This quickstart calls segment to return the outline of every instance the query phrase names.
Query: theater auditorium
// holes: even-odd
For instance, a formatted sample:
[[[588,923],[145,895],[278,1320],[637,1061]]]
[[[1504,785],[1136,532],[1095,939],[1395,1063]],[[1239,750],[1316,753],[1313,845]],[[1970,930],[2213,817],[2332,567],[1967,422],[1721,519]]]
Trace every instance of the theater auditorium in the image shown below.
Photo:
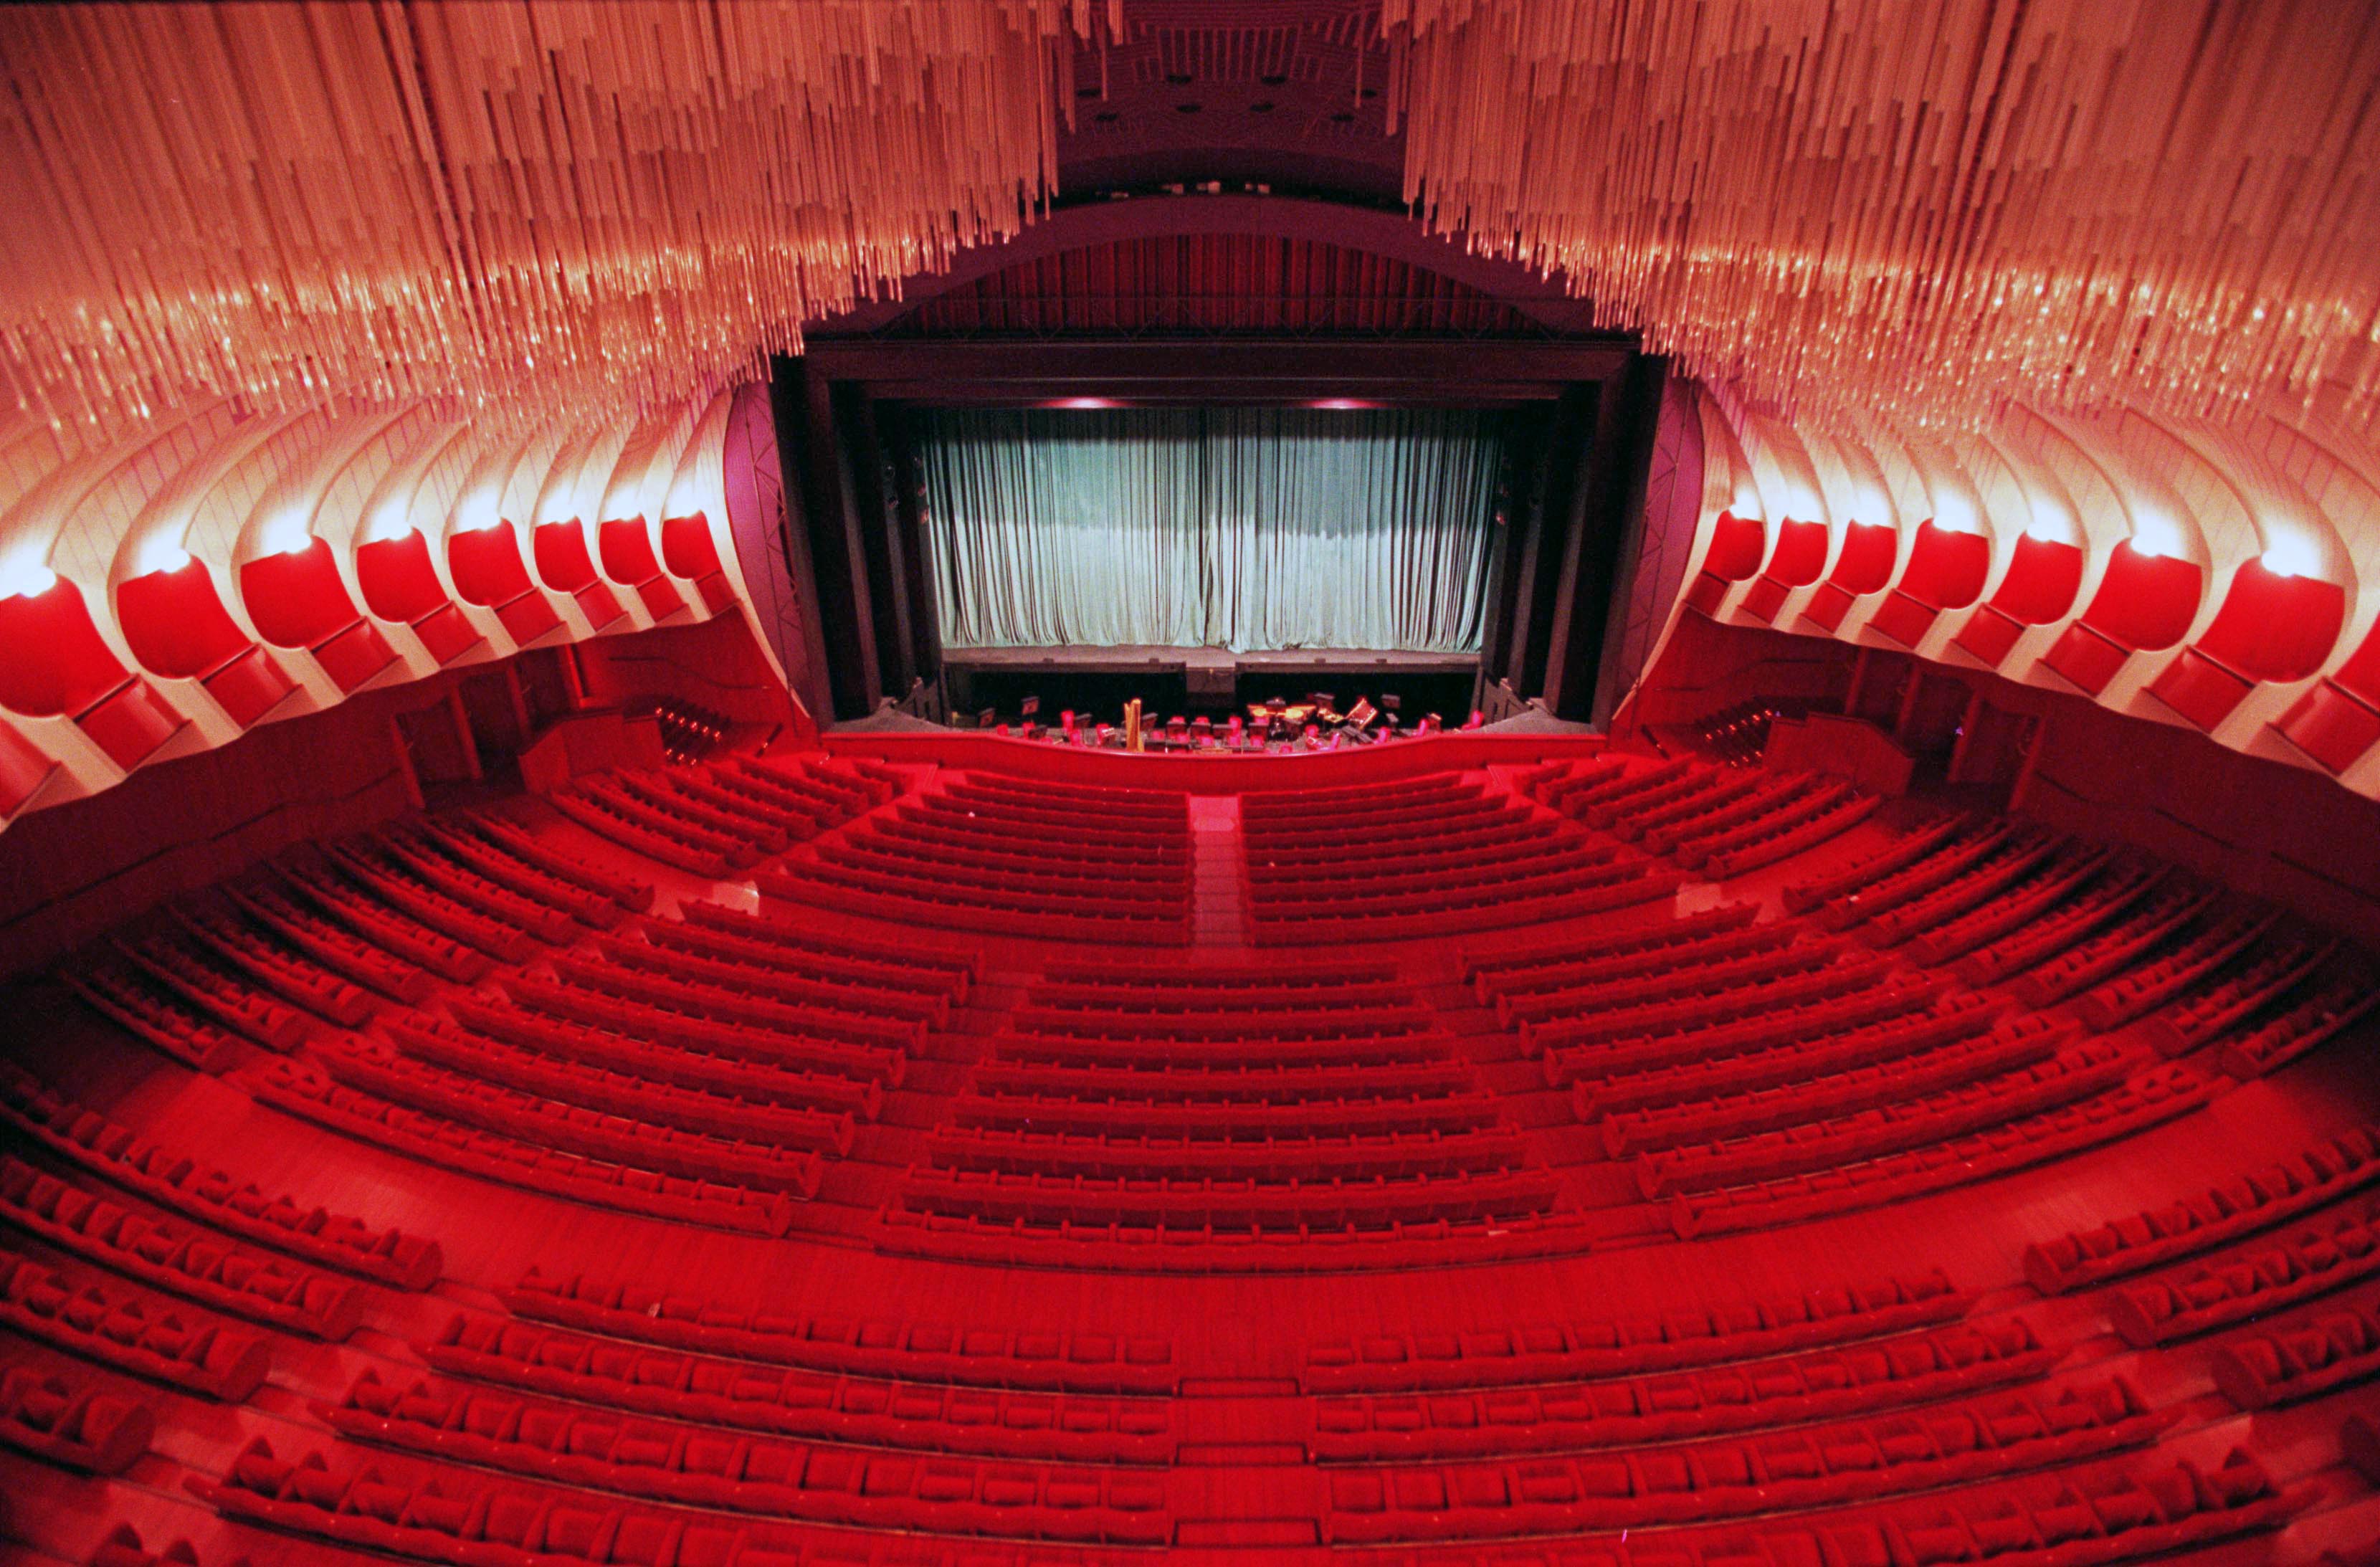
[[[0,8],[0,1555],[14,1567],[2380,1567],[2380,8],[2304,0],[90,0]]]

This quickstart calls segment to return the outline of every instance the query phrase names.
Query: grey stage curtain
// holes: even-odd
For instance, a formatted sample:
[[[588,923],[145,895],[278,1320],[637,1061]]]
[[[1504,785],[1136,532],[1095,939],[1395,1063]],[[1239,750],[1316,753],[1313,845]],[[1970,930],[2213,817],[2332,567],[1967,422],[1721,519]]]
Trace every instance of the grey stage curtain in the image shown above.
[[[1476,651],[1480,644],[1488,541],[1501,449],[1492,420],[1471,410],[1211,409],[1208,410],[942,410],[925,415],[918,427],[941,638],[949,646],[1156,645],[1223,647],[1241,651],[1309,648]]]

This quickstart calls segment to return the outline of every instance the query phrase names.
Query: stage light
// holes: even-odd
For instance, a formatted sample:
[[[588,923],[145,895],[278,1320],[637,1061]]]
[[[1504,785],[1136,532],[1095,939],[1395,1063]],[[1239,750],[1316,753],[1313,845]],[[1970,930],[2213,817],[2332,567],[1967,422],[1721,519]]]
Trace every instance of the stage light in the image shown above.
[[[402,506],[393,501],[376,509],[363,534],[361,541],[368,543],[402,540],[415,531]]]
[[[298,554],[310,550],[314,541],[310,528],[311,515],[303,507],[292,506],[268,521],[259,534],[262,553],[269,554]]]
[[[38,556],[26,556],[0,564],[0,599],[18,597],[34,598],[47,592],[58,581],[55,573]]]
[[[1935,512],[1931,520],[1937,529],[1960,533],[1979,535],[1985,532],[1981,521],[1968,497],[1954,491],[1948,490],[1935,498]]]
[[[2031,503],[2032,516],[2024,529],[2025,534],[2038,541],[2072,544],[2076,542],[2074,518],[2058,503],[2035,496]]]
[[[1049,401],[1044,407],[1067,409],[1109,409],[1123,407],[1127,405],[1116,399],[1099,397],[1072,397]]]
[[[2130,547],[2137,554],[2149,558],[2157,558],[2180,554],[2183,543],[2178,528],[2172,519],[2155,511],[2143,509],[2135,515],[2133,530],[2129,541]]]
[[[1317,409],[1354,410],[1373,408],[1381,406],[1373,401],[1345,398],[1333,398],[1311,401],[1308,406]]]
[[[504,520],[493,490],[482,489],[465,498],[455,508],[454,532],[479,532],[492,529],[501,525]]]
[[[192,558],[176,536],[161,534],[143,543],[135,558],[140,575],[176,572],[189,565]]]
[[[2294,531],[2276,529],[2270,536],[2266,548],[2260,558],[2265,568],[2275,575],[2286,577],[2319,576],[2322,563],[2320,553],[2312,541]]]

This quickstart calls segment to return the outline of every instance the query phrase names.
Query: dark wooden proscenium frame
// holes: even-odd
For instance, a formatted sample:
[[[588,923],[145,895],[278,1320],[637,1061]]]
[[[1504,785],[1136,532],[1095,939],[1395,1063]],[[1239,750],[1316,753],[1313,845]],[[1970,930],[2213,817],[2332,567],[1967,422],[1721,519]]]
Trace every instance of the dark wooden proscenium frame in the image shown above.
[[[1156,339],[985,340],[824,339],[773,365],[773,404],[787,495],[786,558],[798,599],[816,612],[802,617],[808,688],[798,693],[813,713],[846,721],[940,675],[941,657],[924,532],[910,469],[906,411],[917,407],[1044,407],[1096,397],[1121,406],[1302,406],[1338,400],[1396,407],[1501,407],[1515,410],[1507,519],[1495,543],[1478,688],[1503,683],[1562,718],[1601,721],[1592,707],[1616,601],[1637,558],[1646,476],[1666,365],[1622,336],[1550,341]]]

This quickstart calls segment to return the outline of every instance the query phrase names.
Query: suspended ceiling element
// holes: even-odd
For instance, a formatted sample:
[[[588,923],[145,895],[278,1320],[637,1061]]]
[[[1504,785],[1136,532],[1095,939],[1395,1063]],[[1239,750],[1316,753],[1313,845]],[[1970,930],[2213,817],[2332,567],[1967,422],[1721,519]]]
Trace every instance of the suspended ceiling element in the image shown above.
[[[2012,396],[2065,412],[2138,407],[2177,417],[2228,419],[2311,406],[2369,431],[2380,408],[2380,6],[2233,0],[1382,0],[1382,24],[1396,58],[1388,102],[1406,128],[1404,193],[1426,221],[1477,248],[1560,271],[1607,324],[1633,327],[1694,374],[1810,418],[1883,411],[1937,430],[1970,421]]]
[[[0,203],[9,263],[0,274],[0,384],[72,444],[124,439],[153,415],[200,398],[232,395],[262,411],[431,400],[455,415],[530,424],[559,407],[593,419],[681,403],[759,372],[765,353],[795,349],[802,321],[945,261],[956,248],[1013,234],[1056,185],[1056,72],[1112,10],[1091,0],[984,0],[918,6],[864,1],[389,0],[381,4],[113,4],[0,7]]]

